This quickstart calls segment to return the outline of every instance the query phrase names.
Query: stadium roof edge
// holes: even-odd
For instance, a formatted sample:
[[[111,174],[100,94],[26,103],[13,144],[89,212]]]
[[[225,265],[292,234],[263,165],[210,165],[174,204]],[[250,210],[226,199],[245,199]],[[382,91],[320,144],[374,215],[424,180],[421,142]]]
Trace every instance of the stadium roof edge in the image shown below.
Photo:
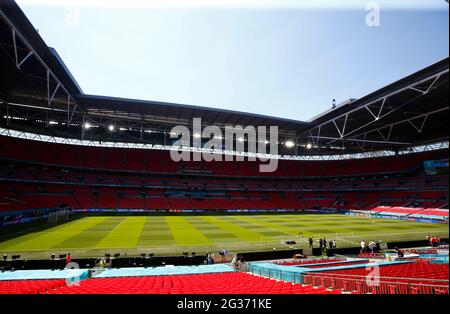
[[[78,83],[63,60],[60,56],[56,49],[52,47],[49,47],[50,50],[59,63],[66,73],[70,78],[74,84],[75,84],[79,91],[79,94],[84,94],[83,90],[82,89],[79,85]]]
[[[136,110],[142,112],[146,111],[146,106],[155,106],[160,108],[167,107],[167,108],[182,109],[198,113],[200,118],[201,117],[200,113],[209,114],[213,113],[231,115],[244,116],[252,117],[262,121],[274,121],[296,125],[299,127],[306,127],[310,124],[307,122],[284,118],[273,117],[261,114],[257,114],[226,109],[216,108],[194,105],[174,103],[146,100],[131,99],[116,97],[83,94],[76,96],[77,101],[89,110],[93,108],[99,109],[100,108],[118,110],[124,110],[119,106],[127,105],[127,109],[132,111]]]
[[[83,92],[79,85],[62,60],[54,48],[49,47],[42,38],[16,2],[12,0],[0,0],[0,12],[4,13],[9,21],[32,47],[36,53],[46,64],[64,85],[72,95],[82,94]]]
[[[237,115],[249,117],[253,117],[253,121],[266,122],[271,121],[281,125],[284,125],[295,128],[295,133],[300,133],[338,115],[354,109],[376,98],[407,85],[416,80],[449,67],[449,59],[446,58],[412,74],[363,97],[348,103],[343,106],[339,106],[320,115],[307,122],[277,117],[271,117],[259,114],[200,106],[145,100],[129,99],[97,95],[89,95],[85,94],[55,49],[48,46],[31,23],[18,5],[12,0],[2,0],[0,3],[0,10],[4,12],[8,18],[32,46],[39,55],[49,67],[68,89],[71,94],[78,100],[83,109],[92,108],[101,109],[105,109],[104,101],[108,101],[108,105],[116,108],[110,108],[118,111],[124,109],[116,106],[126,104],[128,110],[144,113],[146,110],[145,105],[152,105],[161,109],[168,108],[179,108],[193,112],[201,112],[205,114],[216,114]]]
[[[334,109],[327,112],[310,121],[312,125],[317,125],[346,112],[352,110],[383,96],[412,84],[412,83],[441,72],[449,69],[449,58],[447,57],[427,67],[394,82],[369,94],[360,98],[347,103],[343,106],[339,106]]]

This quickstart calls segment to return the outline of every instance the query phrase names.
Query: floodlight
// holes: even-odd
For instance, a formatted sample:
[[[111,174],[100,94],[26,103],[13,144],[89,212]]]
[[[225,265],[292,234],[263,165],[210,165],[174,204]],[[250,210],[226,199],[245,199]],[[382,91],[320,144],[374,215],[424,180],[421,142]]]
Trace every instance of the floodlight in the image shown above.
[[[291,148],[295,146],[295,143],[292,141],[287,141],[285,144],[286,147]]]

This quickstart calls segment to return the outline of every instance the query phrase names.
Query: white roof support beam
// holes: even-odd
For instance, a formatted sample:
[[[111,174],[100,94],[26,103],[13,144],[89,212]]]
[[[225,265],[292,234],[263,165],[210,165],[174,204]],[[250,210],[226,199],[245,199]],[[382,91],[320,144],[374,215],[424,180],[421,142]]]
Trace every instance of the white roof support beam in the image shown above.
[[[387,117],[409,103],[428,93],[438,82],[442,75],[446,74],[450,71],[447,69],[420,80],[402,88],[383,96],[357,108],[352,109],[329,120],[319,124],[312,129],[308,131],[311,138],[315,131],[329,124],[333,124],[337,131],[340,137],[336,137],[327,143],[327,145],[333,144],[337,141],[342,141],[351,136],[352,137],[358,136],[357,133],[377,121]],[[388,111],[384,110],[389,99],[389,98],[407,90],[410,89],[418,91],[420,94],[407,101],[407,102]],[[347,121],[350,115],[361,110],[365,110],[369,112],[373,119],[370,121],[358,126],[351,130],[347,130]],[[344,125],[341,129],[338,125],[337,121],[341,120],[345,119]],[[430,82],[430,83],[425,91],[418,86],[423,86],[426,82]],[[317,140],[324,137],[317,136],[313,138]],[[375,110],[373,106],[378,104],[379,108]],[[422,125],[419,129],[419,130],[424,129]]]
[[[368,131],[360,134],[358,136],[362,135],[363,134],[368,134],[382,130],[388,128],[390,128],[390,133],[392,132],[392,128],[395,126],[405,123],[409,123],[415,128],[417,132],[421,133],[426,124],[428,117],[429,116],[435,114],[441,113],[449,110],[449,107],[443,107],[436,110],[426,113],[422,114],[406,119],[387,125],[374,129]],[[423,118],[425,119],[422,122],[420,127],[417,127],[412,121],[420,119]]]
[[[20,70],[22,70],[21,66],[33,55],[36,59],[47,72],[47,81],[51,79],[57,84],[57,88],[54,92],[55,96],[57,89],[62,88],[67,95],[72,98],[72,102],[76,103],[75,99],[72,96],[68,91],[66,87],[62,84],[58,78],[50,69],[47,65],[39,55],[21,34],[15,27],[6,15],[0,10],[0,18],[7,24],[11,31],[13,41],[13,45],[15,62],[16,67]],[[19,60],[19,56],[17,42],[18,38],[22,42],[28,52],[22,60]],[[48,100],[50,106],[50,104],[53,99],[48,86],[47,100]]]

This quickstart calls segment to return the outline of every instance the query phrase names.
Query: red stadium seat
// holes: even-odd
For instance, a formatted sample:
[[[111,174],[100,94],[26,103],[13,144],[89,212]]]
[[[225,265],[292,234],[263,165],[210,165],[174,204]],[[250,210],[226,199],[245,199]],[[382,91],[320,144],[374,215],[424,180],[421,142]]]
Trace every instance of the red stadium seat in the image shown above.
[[[287,282],[277,281],[263,277],[259,277],[244,273],[220,273],[216,274],[187,275],[165,276],[130,277],[89,279],[81,282],[77,285],[71,286],[67,286],[54,290],[49,290],[48,293],[55,294],[339,294],[340,291],[321,288],[305,287],[299,284],[294,284]]]

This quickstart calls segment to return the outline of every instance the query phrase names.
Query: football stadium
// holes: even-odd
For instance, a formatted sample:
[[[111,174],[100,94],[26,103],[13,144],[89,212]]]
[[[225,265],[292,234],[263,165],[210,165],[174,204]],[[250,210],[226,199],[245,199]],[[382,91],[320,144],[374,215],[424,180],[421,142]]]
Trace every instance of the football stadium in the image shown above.
[[[0,3],[0,294],[449,294],[448,124],[449,58],[429,65],[360,98],[347,100],[306,121],[214,108],[85,94],[55,49],[48,46],[18,4],[9,0]],[[377,272],[375,283],[367,278],[375,268]]]

